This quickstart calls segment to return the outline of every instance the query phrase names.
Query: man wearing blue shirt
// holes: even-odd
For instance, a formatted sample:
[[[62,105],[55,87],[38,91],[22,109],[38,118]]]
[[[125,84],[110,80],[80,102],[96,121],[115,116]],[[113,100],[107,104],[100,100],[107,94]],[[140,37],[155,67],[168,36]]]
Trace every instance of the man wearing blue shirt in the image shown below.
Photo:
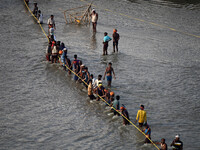
[[[120,109],[120,102],[119,101],[120,97],[121,96],[117,95],[115,100],[113,102],[113,106],[115,109],[116,110],[113,109],[114,115],[118,115],[119,116],[120,115],[117,111],[121,110]]]
[[[105,32],[104,34],[103,47],[103,55],[107,55],[108,43],[108,42],[112,40],[112,38],[110,38],[107,34],[109,33]]]

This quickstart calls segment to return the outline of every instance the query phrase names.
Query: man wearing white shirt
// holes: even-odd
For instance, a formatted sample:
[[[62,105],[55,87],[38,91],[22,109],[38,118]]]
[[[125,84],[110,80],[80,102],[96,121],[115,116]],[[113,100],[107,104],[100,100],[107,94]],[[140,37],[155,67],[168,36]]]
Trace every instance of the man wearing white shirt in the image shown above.
[[[49,18],[47,23],[49,28],[53,28],[56,29],[55,25],[54,16],[52,14],[50,18]]]

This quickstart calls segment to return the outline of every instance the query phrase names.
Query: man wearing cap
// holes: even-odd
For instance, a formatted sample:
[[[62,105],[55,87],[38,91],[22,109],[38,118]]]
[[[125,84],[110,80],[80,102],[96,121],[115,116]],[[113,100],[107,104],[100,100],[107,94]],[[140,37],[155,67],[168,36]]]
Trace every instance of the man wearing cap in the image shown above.
[[[98,12],[97,14],[95,9],[92,9],[92,12],[90,16],[91,16],[91,18],[93,26],[93,32],[96,32],[96,28],[98,19]]]
[[[102,83],[102,79],[101,81],[102,75],[98,75],[98,79],[96,81],[95,79],[94,85],[94,89],[98,87],[100,83],[101,85]]]
[[[139,126],[142,127],[145,121],[146,124],[147,122],[146,111],[144,109],[144,105],[141,105],[140,108],[140,110],[138,110],[136,119],[135,123],[137,123],[137,120],[139,122]]]
[[[109,37],[107,32],[104,33],[103,47],[103,55],[107,55],[109,53],[107,52],[108,46],[108,42],[112,40],[113,39]]]
[[[117,29],[114,29],[113,32],[113,51],[115,54],[115,46],[116,48],[117,53],[118,51],[118,42],[120,38],[119,34],[117,33]]]
[[[66,48],[62,48],[64,49],[59,51],[62,51],[61,58],[61,62],[64,68],[67,69],[65,67],[66,63],[66,59],[65,59],[67,55],[67,48],[65,47]]]
[[[180,136],[178,135],[176,135],[175,138],[171,144],[171,145],[173,149],[174,150],[183,150],[183,144],[181,140],[180,142]]]
[[[122,115],[123,119],[123,124],[125,125],[129,125],[130,124],[129,121],[128,122],[129,118],[129,115],[127,110],[123,104],[120,108],[120,110],[123,116]],[[126,118],[125,119],[125,117],[126,117]],[[128,119],[128,120],[127,120],[127,119]]]
[[[98,88],[97,89],[97,95],[98,93],[97,101],[101,100],[100,99],[101,96],[103,98],[105,94],[104,88],[105,89],[102,84],[99,84]],[[99,96],[100,96],[100,97],[99,98]]]

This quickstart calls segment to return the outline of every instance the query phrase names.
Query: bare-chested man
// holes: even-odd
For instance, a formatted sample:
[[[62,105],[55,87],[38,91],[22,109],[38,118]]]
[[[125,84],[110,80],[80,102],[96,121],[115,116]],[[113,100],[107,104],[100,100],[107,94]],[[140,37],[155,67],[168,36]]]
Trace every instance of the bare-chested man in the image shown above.
[[[105,76],[107,76],[107,81],[109,88],[111,86],[112,78],[112,72],[114,76],[114,79],[116,79],[114,69],[112,68],[112,64],[111,61],[105,71],[103,79],[105,80]]]

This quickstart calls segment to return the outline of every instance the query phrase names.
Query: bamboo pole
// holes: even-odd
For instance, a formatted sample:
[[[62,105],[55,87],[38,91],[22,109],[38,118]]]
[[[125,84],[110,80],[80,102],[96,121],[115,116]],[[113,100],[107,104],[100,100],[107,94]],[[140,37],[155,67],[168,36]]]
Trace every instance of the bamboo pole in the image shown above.
[[[85,24],[89,22],[90,24],[91,18],[90,13],[91,15],[91,9],[92,3],[88,5],[84,5],[79,7],[78,7],[66,10],[62,13],[64,13],[64,19],[65,17],[66,24],[71,23],[81,24]],[[87,6],[87,9],[85,10],[81,10],[77,12],[72,12],[82,8],[86,7]],[[66,13],[68,13],[69,17],[67,20]],[[71,10],[71,14],[70,12]],[[82,15],[79,15],[80,14]]]
[[[77,9],[87,7],[85,6],[89,6],[87,5],[89,4],[78,7],[70,9],[65,10],[64,12],[65,12]]]
[[[68,24],[65,12],[64,15],[64,16],[66,23],[67,24]]]
[[[87,12],[91,7],[92,3],[89,5],[88,6],[88,7],[83,16],[85,16]],[[82,16],[81,20],[81,22],[83,18]]]
[[[72,19],[70,13],[69,15],[70,19],[70,23],[72,23]]]
[[[89,13],[89,25],[91,21],[91,8],[90,6]]]

